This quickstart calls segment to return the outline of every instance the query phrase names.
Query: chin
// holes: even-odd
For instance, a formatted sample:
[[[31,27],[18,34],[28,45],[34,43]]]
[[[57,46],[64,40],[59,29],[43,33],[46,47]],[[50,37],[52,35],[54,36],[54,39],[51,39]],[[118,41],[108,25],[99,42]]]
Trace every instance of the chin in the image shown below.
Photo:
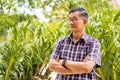
[[[77,31],[73,29],[69,30],[72,32],[76,32]]]

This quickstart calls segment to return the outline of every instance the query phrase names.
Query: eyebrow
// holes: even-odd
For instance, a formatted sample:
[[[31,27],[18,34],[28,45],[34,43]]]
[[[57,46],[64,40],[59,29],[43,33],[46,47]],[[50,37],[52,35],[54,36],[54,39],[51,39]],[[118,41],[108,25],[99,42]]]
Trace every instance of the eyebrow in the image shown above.
[[[71,18],[78,18],[76,17],[68,17]]]

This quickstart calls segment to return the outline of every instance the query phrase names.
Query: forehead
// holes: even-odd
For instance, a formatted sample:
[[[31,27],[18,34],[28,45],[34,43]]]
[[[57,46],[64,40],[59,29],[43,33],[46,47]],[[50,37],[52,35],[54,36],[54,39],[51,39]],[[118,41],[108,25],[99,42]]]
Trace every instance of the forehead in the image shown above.
[[[75,18],[80,17],[79,12],[77,11],[75,12],[73,12],[69,14],[69,18],[70,18],[77,17]]]

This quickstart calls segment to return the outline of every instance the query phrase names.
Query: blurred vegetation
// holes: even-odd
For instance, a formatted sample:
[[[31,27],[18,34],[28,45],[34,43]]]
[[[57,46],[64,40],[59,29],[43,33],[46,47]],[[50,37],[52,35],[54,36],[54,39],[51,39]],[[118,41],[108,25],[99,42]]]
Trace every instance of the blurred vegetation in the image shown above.
[[[48,70],[47,66],[47,62],[48,62],[55,43],[60,37],[68,35],[70,33],[69,29],[68,18],[68,13],[70,9],[77,7],[83,7],[88,11],[89,15],[89,21],[86,27],[86,32],[90,35],[96,38],[100,41],[101,45],[101,49],[102,67],[97,69],[96,71],[98,80],[102,79],[103,80],[119,80],[120,78],[120,46],[120,22],[120,10],[115,10],[111,4],[110,6],[110,2],[106,0],[88,0],[90,1],[84,0],[34,0],[36,1],[30,0],[0,0],[0,53],[0,80],[31,80],[36,76],[42,79],[47,79],[51,72]],[[26,5],[27,2],[27,8],[32,11],[37,8],[40,8],[44,11],[42,12],[46,18],[50,20],[47,22],[40,22],[41,18],[39,18],[35,15],[31,15],[24,13],[19,13],[18,8],[20,8],[25,5]],[[48,9],[48,7],[52,9],[50,12]]]

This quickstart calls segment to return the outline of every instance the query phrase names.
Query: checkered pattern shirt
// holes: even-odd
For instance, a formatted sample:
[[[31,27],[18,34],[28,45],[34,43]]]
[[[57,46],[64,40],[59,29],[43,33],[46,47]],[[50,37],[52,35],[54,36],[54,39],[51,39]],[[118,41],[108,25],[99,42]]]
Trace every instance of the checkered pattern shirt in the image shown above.
[[[77,74],[67,75],[58,74],[57,79],[58,80],[96,80],[95,69],[96,67],[100,67],[101,66],[100,55],[100,45],[99,41],[89,36],[85,33],[84,34],[80,40],[78,42],[74,43],[72,38],[72,34],[70,34],[70,35],[60,39],[61,40],[58,40],[52,53],[52,58],[57,60],[61,59],[65,59],[73,61],[78,61],[82,62],[86,56],[90,56],[88,57],[96,63],[96,65],[90,73],[81,74]]]

